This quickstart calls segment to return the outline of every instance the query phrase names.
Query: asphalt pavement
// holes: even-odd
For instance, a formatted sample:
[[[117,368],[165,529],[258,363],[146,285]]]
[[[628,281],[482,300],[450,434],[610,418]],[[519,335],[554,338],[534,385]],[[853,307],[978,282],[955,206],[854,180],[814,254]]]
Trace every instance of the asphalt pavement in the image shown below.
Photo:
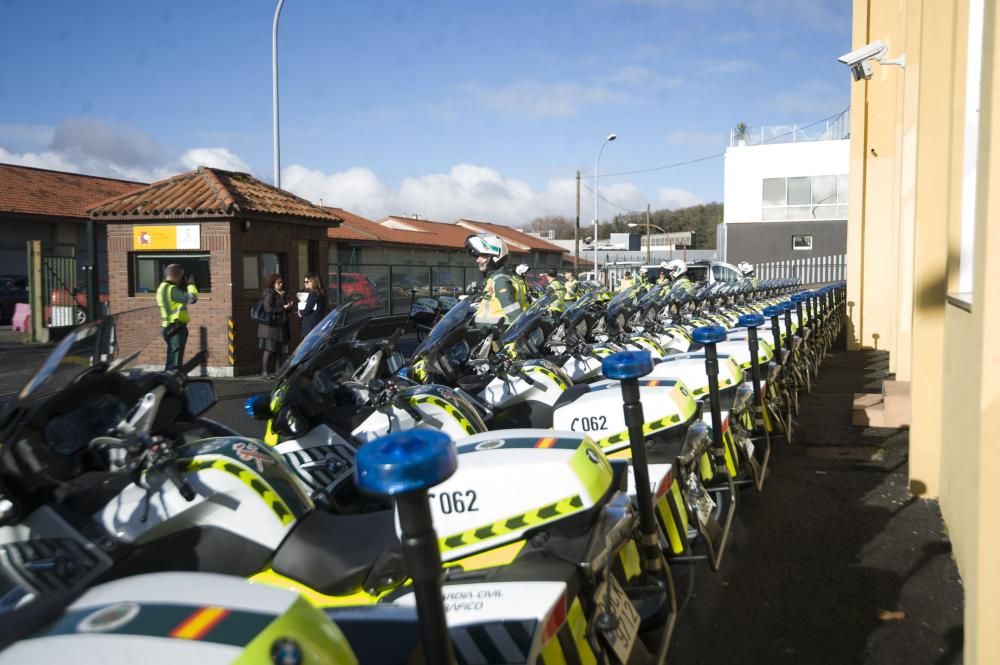
[[[908,496],[907,430],[853,427],[849,423],[854,392],[877,392],[888,373],[886,352],[832,352],[825,361],[811,396],[803,398],[795,444],[775,447],[771,463],[772,471],[762,494],[748,488],[741,493],[735,532],[720,573],[712,573],[705,564],[697,570],[693,587],[681,589],[684,604],[668,661],[687,664],[786,664],[955,665],[962,662],[963,590],[937,502]]]

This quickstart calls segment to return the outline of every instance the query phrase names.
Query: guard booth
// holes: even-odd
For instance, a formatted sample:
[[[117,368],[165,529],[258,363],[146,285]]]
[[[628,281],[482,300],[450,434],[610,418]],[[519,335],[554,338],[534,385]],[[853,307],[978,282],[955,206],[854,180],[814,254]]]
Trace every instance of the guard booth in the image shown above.
[[[185,360],[202,348],[208,350],[208,376],[257,375],[261,370],[261,356],[257,341],[257,323],[250,319],[249,311],[264,290],[266,277],[274,272],[283,276],[286,292],[293,298],[308,271],[324,275],[328,249],[327,231],[341,222],[332,212],[242,173],[202,167],[106,202],[90,211],[91,218],[107,223],[108,305],[112,314],[146,307],[146,314],[130,316],[129,325],[117,332],[122,349],[143,349],[143,364],[164,364],[166,347],[160,335],[160,321],[155,295],[166,265],[177,263],[194,276],[201,296],[189,309],[191,318]],[[298,318],[290,316],[291,351],[300,339]]]

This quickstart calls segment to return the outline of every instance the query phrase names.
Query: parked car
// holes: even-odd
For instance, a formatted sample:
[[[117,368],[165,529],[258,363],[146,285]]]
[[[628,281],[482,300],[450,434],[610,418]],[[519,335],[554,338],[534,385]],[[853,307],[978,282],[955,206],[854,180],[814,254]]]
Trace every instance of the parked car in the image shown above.
[[[80,279],[73,288],[55,288],[51,290],[50,295],[51,310],[46,310],[47,317],[53,327],[60,326],[78,325],[86,322],[88,301],[87,287],[86,280]],[[101,280],[98,285],[99,302],[106,305],[109,301],[108,281]]]
[[[360,273],[342,273],[328,273],[328,285],[330,297],[333,302],[337,302],[337,294],[339,290],[342,299],[345,300],[356,295],[361,297],[355,303],[354,308],[368,308],[375,309],[383,307],[383,299],[376,284],[372,278]]]
[[[743,277],[737,267],[731,264],[719,261],[698,260],[688,261],[687,274],[690,280],[695,283],[736,282],[742,281]]]
[[[28,303],[28,281],[26,276],[20,275],[0,275],[0,324],[8,324],[12,322],[15,308],[17,303]]]

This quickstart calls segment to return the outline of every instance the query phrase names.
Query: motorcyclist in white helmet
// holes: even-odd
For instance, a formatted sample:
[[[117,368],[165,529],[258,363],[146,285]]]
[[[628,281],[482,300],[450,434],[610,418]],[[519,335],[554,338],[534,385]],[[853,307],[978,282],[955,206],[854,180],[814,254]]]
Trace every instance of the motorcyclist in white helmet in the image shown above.
[[[673,260],[661,262],[661,267],[668,275],[672,289],[677,287],[681,287],[689,293],[693,290],[694,286],[686,274],[687,270],[687,265],[685,261],[681,259],[673,259]]]
[[[511,278],[516,290],[516,297],[523,310],[530,306],[530,289],[527,282],[527,276],[531,271],[531,265],[523,263],[515,267],[514,274]]]
[[[755,288],[758,286],[758,280],[755,274],[755,269],[753,265],[745,261],[739,263],[737,267],[744,279],[749,281],[751,285]]]
[[[509,257],[509,252],[505,241],[496,234],[482,233],[467,237],[465,247],[470,256],[476,257],[477,265],[484,278],[484,294],[478,308],[475,320],[478,325],[492,325],[504,320],[510,325],[522,312],[522,306],[518,299],[517,289],[505,267]]]

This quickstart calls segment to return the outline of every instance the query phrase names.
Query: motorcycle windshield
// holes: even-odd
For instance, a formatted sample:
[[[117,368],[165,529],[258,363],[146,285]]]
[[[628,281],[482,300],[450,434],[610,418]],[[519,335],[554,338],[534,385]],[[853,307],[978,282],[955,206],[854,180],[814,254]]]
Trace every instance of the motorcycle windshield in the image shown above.
[[[314,327],[300,343],[288,361],[283,365],[279,380],[296,367],[303,363],[311,354],[317,350],[341,328],[346,320],[348,310],[354,302],[347,302],[326,315],[322,321]]]
[[[161,329],[160,316],[157,307],[147,307],[122,313],[84,324],[71,331],[55,346],[18,393],[18,404],[43,398],[64,389],[84,373],[99,365],[104,365],[109,369],[119,369],[129,364],[156,366],[162,367],[164,346],[161,336],[153,333]],[[128,335],[123,338],[120,331],[128,331]]]
[[[557,300],[557,295],[554,293],[550,293],[535,301],[532,305],[519,316],[511,327],[506,330],[502,338],[504,344],[510,343],[531,329],[542,315],[547,311],[549,306]]]
[[[416,350],[413,355],[414,359],[426,355],[436,347],[454,330],[464,324],[472,312],[472,305],[469,299],[464,299],[450,309],[446,315],[434,326],[424,341]]]
[[[662,297],[666,285],[659,284],[652,287],[639,299],[639,306],[644,310],[658,303]]]
[[[622,308],[633,303],[636,291],[636,287],[633,286],[615,295],[609,303],[607,309],[607,320],[613,320],[621,312]]]
[[[574,323],[582,316],[584,315],[591,305],[598,301],[599,295],[594,291],[590,291],[580,297],[563,311],[562,319]]]

